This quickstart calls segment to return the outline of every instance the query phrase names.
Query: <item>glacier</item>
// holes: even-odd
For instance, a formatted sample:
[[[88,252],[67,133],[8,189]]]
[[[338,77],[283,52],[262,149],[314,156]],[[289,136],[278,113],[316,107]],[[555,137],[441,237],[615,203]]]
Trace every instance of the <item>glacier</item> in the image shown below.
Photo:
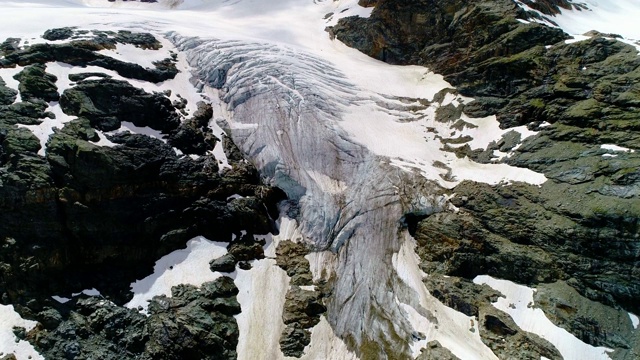
[[[46,28],[71,25],[89,29],[142,29],[163,35],[181,53],[191,73],[167,84],[165,88],[190,92],[191,105],[204,96],[216,106],[212,126],[224,130],[256,166],[265,182],[284,190],[296,210],[296,232],[314,251],[310,256],[315,275],[335,274],[334,292],[326,316],[314,330],[306,358],[353,358],[345,343],[357,348],[370,341],[386,343],[393,352],[417,356],[429,340],[437,340],[461,359],[493,359],[497,358],[468,325],[474,319],[445,306],[430,295],[421,279],[429,275],[421,272],[405,219],[406,214],[424,215],[455,210],[444,191],[465,179],[495,184],[522,181],[538,185],[547,180],[542,174],[504,164],[478,164],[440,150],[443,144],[434,135],[450,136],[450,126],[434,122],[434,109],[445,104],[433,100],[438,92],[452,87],[438,75],[418,66],[392,66],[373,60],[329,38],[324,28],[343,16],[366,16],[370,12],[352,0],[326,1],[162,1],[158,4],[88,0],[37,2],[0,1],[4,22],[0,35],[29,38],[33,44]],[[273,332],[272,336],[245,338],[241,359],[260,359],[263,349],[273,349],[269,358],[282,358],[276,347],[280,331],[273,331],[273,317],[277,318],[281,307],[289,280],[266,259],[250,272],[239,272],[235,277],[241,292],[246,289],[250,294],[238,299],[243,306],[252,306],[251,296],[264,295],[264,306],[255,309],[254,314],[269,312],[271,319],[241,315],[238,320],[242,329],[252,328],[250,334]],[[497,126],[496,118],[474,119],[488,125],[464,131],[482,144],[501,138],[501,131],[483,131]],[[134,49],[119,49],[119,56],[130,61],[150,61]],[[600,350],[583,343],[586,354]],[[573,14],[568,14],[559,24],[571,21]],[[470,101],[459,97],[445,101]],[[277,286],[265,288],[266,282],[273,282]],[[336,344],[323,348],[320,342]],[[436,127],[436,135],[426,130]],[[425,336],[416,338],[416,330]]]

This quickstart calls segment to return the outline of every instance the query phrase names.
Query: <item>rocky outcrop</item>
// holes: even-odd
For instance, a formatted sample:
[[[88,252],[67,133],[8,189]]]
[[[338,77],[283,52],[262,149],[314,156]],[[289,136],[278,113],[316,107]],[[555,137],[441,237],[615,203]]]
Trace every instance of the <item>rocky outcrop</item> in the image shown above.
[[[229,273],[235,271],[238,264],[243,269],[248,271],[251,267],[249,261],[262,259],[265,257],[263,247],[265,244],[265,240],[256,240],[252,234],[248,233],[244,235],[234,234],[236,239],[228,245],[226,254],[210,261],[210,269],[213,271],[224,272]]]
[[[201,359],[233,359],[237,357],[235,350],[239,333],[237,324],[233,316],[241,311],[235,296],[238,292],[231,278],[221,277],[214,281],[205,283],[199,288],[188,285],[173,286],[171,297],[156,297],[150,302],[148,317],[135,310],[120,307],[109,301],[95,297],[83,297],[66,304],[43,310],[52,321],[44,322],[26,335],[26,339],[32,342],[44,357],[54,359],[79,359],[89,357],[104,359],[143,359],[152,360],[196,358]]]
[[[444,304],[469,316],[473,316],[478,322],[471,320],[469,332],[478,329],[482,340],[500,359],[538,359],[542,357],[550,359],[563,359],[557,349],[549,342],[534,334],[521,330],[508,315],[498,310],[492,305],[502,294],[484,285],[478,285],[457,277],[446,277],[435,274],[424,279],[424,283],[433,295]],[[440,347],[436,346],[432,348],[428,346],[423,352],[422,356],[432,356],[433,351],[440,352]]]
[[[115,71],[123,77],[157,83],[174,78],[178,72],[172,58],[155,63],[153,69],[145,68],[137,64],[125,62],[99,53],[96,51],[107,49],[115,49],[118,43],[134,45],[143,49],[157,50],[162,46],[153,35],[146,33],[133,33],[128,31],[112,32],[93,31],[91,39],[77,39],[62,43],[44,43],[34,44],[26,48],[18,49],[17,44],[9,39],[4,42],[4,58],[0,59],[0,68],[5,68],[38,64],[56,61],[75,66],[96,66]],[[73,33],[80,35],[88,35],[87,31]]]
[[[311,342],[311,329],[319,323],[321,314],[327,310],[323,300],[327,295],[317,289],[313,282],[308,260],[304,257],[309,251],[304,244],[294,242],[290,240],[286,240],[279,243],[276,252],[276,264],[285,271],[290,278],[290,287],[286,295],[283,314],[283,321],[286,327],[281,336],[280,345],[284,356],[302,357],[304,348]]]
[[[459,360],[459,358],[454,355],[447,349],[443,347],[439,342],[434,340],[428,343],[426,348],[421,349],[421,354],[415,360]]]
[[[544,310],[547,317],[554,323],[572,333],[586,343],[596,346],[601,346],[616,349],[613,358],[624,359],[632,359],[638,357],[638,349],[640,345],[640,336],[635,329],[627,312],[609,307],[604,307],[599,303],[586,299],[565,282],[559,281],[554,283],[540,284],[534,294],[534,301],[536,306]]]

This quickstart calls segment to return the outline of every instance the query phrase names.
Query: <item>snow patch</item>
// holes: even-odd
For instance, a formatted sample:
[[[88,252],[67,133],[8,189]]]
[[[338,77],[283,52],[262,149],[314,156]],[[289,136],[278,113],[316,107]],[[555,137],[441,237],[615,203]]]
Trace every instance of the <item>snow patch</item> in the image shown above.
[[[632,313],[628,313],[630,319],[632,323],[633,328],[636,329],[637,329],[640,324],[640,318],[634,314]]]
[[[21,102],[21,96],[19,92],[19,81],[12,77],[17,74],[23,70],[23,67],[17,66],[13,68],[0,68],[0,77],[5,81],[5,86],[17,91],[18,91],[17,97],[14,103]]]
[[[181,284],[188,284],[199,286],[206,282],[213,281],[222,275],[217,272],[212,272],[209,267],[210,261],[226,254],[227,243],[211,241],[203,237],[199,236],[188,241],[185,249],[177,250],[159,259],[154,266],[154,272],[147,277],[136,281],[131,284],[131,290],[134,294],[133,299],[124,306],[133,309],[142,308],[142,313],[146,313],[148,303],[154,296],[163,295],[171,296],[171,287]]]
[[[505,297],[501,297],[492,305],[498,309],[510,315],[514,321],[521,329],[538,335],[550,342],[557,348],[565,360],[600,359],[611,359],[606,353],[614,350],[603,347],[596,347],[586,344],[564,329],[556,326],[549,320],[541,309],[533,307],[534,303],[533,299],[534,289],[505,280],[496,279],[487,275],[480,275],[472,280],[477,284],[485,284],[502,293]]]
[[[637,26],[637,19],[640,18],[640,3],[636,0],[619,0],[613,1],[591,0],[582,0],[581,2],[588,7],[588,10],[566,10],[562,9],[562,13],[552,19],[566,32],[570,34],[583,34],[591,30],[596,30],[605,33],[611,33],[620,35],[626,39],[632,39],[636,40],[640,39],[640,27]]]
[[[618,152],[627,152],[631,153],[635,152],[635,150],[627,148],[613,144],[604,144],[600,146],[602,148],[601,149],[613,151]]]
[[[13,327],[24,327],[28,332],[36,326],[37,322],[23,319],[20,316],[14,309],[13,305],[0,305],[0,357],[3,354],[14,354],[18,360],[27,360],[25,359],[39,360],[44,359],[33,347],[29,342],[22,340],[18,340],[13,333]]]

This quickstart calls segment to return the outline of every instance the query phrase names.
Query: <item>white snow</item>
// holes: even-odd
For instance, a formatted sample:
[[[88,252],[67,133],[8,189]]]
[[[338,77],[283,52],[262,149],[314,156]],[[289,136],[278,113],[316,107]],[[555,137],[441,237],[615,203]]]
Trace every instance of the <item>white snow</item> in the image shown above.
[[[122,132],[129,132],[135,134],[142,134],[161,140],[166,143],[168,141],[164,137],[166,136],[159,131],[151,128],[147,126],[143,127],[139,127],[130,122],[125,122],[123,121],[120,128],[116,130],[109,132],[109,134],[116,134]]]
[[[618,152],[628,152],[632,153],[636,151],[635,150],[627,148],[613,144],[603,144],[602,146],[601,144],[601,149],[613,151]]]
[[[54,296],[51,297],[56,301],[60,303],[65,303],[71,301],[71,298],[68,298],[54,295]]]
[[[640,318],[634,314],[632,313],[628,313],[630,319],[632,323],[633,328],[636,329],[637,329],[640,324]]]
[[[14,309],[12,305],[0,305],[0,356],[8,354],[14,354],[18,360],[23,360],[30,359],[37,360],[44,359],[40,354],[36,352],[32,345],[26,341],[17,339],[12,331],[13,327],[23,327],[28,331],[35,327],[37,323],[33,321],[22,319],[18,313]]]
[[[97,296],[101,296],[101,294],[97,289],[93,288],[91,289],[85,289],[78,293],[73,293],[72,296],[75,297],[80,295],[83,294],[87,296],[91,296],[93,297]]]
[[[134,309],[141,307],[144,314],[149,302],[154,296],[163,295],[171,296],[171,287],[181,284],[188,284],[199,286],[206,282],[214,280],[221,276],[219,272],[212,272],[209,267],[209,262],[214,259],[226,254],[226,243],[211,241],[203,237],[199,236],[188,241],[185,249],[177,250],[159,259],[154,266],[154,272],[147,277],[136,281],[131,284],[131,289],[134,294],[133,299],[124,306]]]
[[[280,219],[280,235],[267,237],[266,256],[273,258],[278,241],[333,241],[328,236],[318,239],[307,237],[314,231],[304,227],[336,226],[336,239],[347,239],[360,225],[369,226],[378,218],[372,216],[365,222],[340,218],[351,214],[343,208],[332,213],[333,199],[347,200],[342,206],[363,206],[360,216],[397,214],[377,211],[388,204],[363,201],[379,195],[398,201],[397,189],[381,188],[360,178],[376,173],[369,168],[374,162],[366,162],[376,154],[375,164],[409,176],[415,172],[450,189],[465,178],[495,184],[519,181],[540,184],[547,180],[542,174],[502,164],[478,164],[442,150],[443,144],[435,135],[446,138],[468,135],[472,148],[482,148],[501,137],[507,130],[500,130],[494,117],[464,120],[479,127],[455,133],[450,124],[436,123],[434,119],[437,106],[472,101],[449,93],[441,104],[422,105],[442,89],[451,87],[441,76],[419,66],[392,66],[370,58],[338,41],[331,41],[323,29],[345,15],[369,16],[372,10],[359,7],[356,0],[321,1],[301,0],[209,0],[163,1],[159,4],[95,0],[60,0],[21,2],[0,0],[3,16],[0,37],[18,36],[27,39],[38,37],[48,28],[74,25],[87,29],[125,29],[151,31],[157,34],[174,31],[181,35],[211,38],[224,60],[231,59],[229,73],[237,72],[251,83],[246,85],[241,79],[230,79],[227,87],[217,90],[205,87],[203,94],[197,93],[185,53],[179,53],[177,66],[182,72],[174,79],[158,84],[124,79],[114,72],[100,68],[70,69],[62,64],[50,64],[51,72],[102,72],[150,92],[172,90],[170,100],[188,99],[187,114],[193,114],[198,101],[207,97],[215,103],[215,116],[227,120],[234,135],[261,131],[265,123],[255,119],[234,122],[235,110],[218,99],[243,91],[253,92],[279,90],[272,102],[255,109],[255,118],[291,109],[291,117],[270,118],[268,134],[276,142],[309,140],[303,149],[321,153],[314,158],[305,158],[299,151],[289,158],[277,158],[281,167],[288,166],[292,180],[309,187],[301,204],[316,196],[318,206],[301,213],[302,224],[287,218]],[[461,359],[495,359],[495,355],[480,340],[478,332],[469,331],[473,319],[444,306],[429,294],[422,281],[413,239],[392,237],[378,232],[368,234],[366,246],[354,249],[345,246],[340,254],[329,251],[307,254],[315,280],[340,275],[334,271],[341,265],[345,271],[363,272],[367,263],[386,264],[394,251],[385,252],[387,258],[361,260],[348,252],[398,242],[403,245],[393,256],[393,267],[403,284],[416,293],[413,300],[404,298],[388,305],[401,309],[407,319],[393,325],[408,326],[427,335],[426,339],[412,344],[413,355],[430,340],[437,340]],[[243,313],[236,315],[240,330],[239,359],[284,358],[277,344],[284,325],[281,318],[285,294],[289,286],[287,274],[269,258],[252,262],[252,270],[237,270],[234,274]],[[199,237],[191,240],[186,247],[157,261],[153,274],[132,284],[134,299],[127,305],[132,308],[145,307],[153,295],[169,295],[171,286],[181,283],[201,284],[221,276],[209,270],[208,261],[226,253],[226,246]],[[308,359],[354,359],[325,317],[312,331],[312,341],[306,350]],[[161,38],[164,48],[156,54],[120,44],[117,50],[104,53],[148,65],[176,47]],[[330,172],[335,169],[348,171],[348,167],[313,163],[346,153],[355,157],[353,165],[362,173]],[[329,132],[337,140],[341,151],[326,153],[320,146]],[[316,98],[325,113],[312,117],[299,111]],[[61,114],[56,123],[44,123],[40,141],[45,141],[50,129],[69,120]],[[224,169],[230,167],[219,143],[213,151]],[[217,137],[222,135],[222,129],[212,120],[210,124]],[[517,128],[524,138],[536,134],[524,128]],[[429,320],[429,311],[439,319],[439,326]],[[68,81],[59,76],[60,87],[70,86]],[[60,107],[52,104],[49,109],[58,115]],[[233,58],[241,49],[249,55]],[[149,131],[122,124],[132,131]],[[385,284],[366,284],[384,290]],[[283,81],[286,76],[296,79],[294,83]],[[108,144],[104,134],[100,133],[101,143]],[[273,155],[271,148],[259,150]],[[192,54],[194,63],[203,60]],[[296,127],[296,122],[313,121]],[[437,161],[448,168],[433,166]],[[307,134],[309,127],[319,132]],[[174,4],[179,10],[169,11]]]
[[[262,41],[294,48],[302,54],[306,53],[321,57],[336,66],[359,90],[355,95],[367,98],[380,94],[430,100],[437,91],[451,86],[440,76],[420,66],[391,66],[368,57],[338,41],[331,41],[323,29],[343,17],[353,15],[368,17],[372,9],[359,7],[356,0],[310,2],[297,0],[279,1],[238,0],[232,3],[213,1],[184,1],[177,5],[178,12],[166,10],[175,2],[168,1],[156,5],[131,2],[76,1],[72,2],[57,0],[42,4],[35,2],[29,4],[1,1],[7,20],[0,35],[36,37],[49,28],[71,24],[90,29],[111,29],[117,27],[158,31],[173,30],[185,35],[209,35],[236,40]],[[427,132],[424,122],[401,123],[396,121],[411,114],[388,112],[372,103],[352,104],[346,109],[347,113],[339,124],[357,141],[364,144],[377,154],[393,159],[392,163],[410,171],[417,167],[424,176],[440,182],[444,186],[451,187],[466,178],[467,166],[461,171],[452,166],[452,175],[458,179],[453,183],[442,181],[440,176],[447,172],[432,166],[435,160],[451,166],[454,158],[440,151],[441,143],[433,139],[434,135]],[[127,81],[148,91],[161,91],[172,89],[172,101],[180,94],[189,101],[188,109],[191,114],[202,95],[197,93],[189,81],[191,76],[183,54],[179,54],[178,66],[182,71],[176,78],[158,85],[131,80]],[[129,45],[118,45],[117,51],[105,51],[107,55],[151,65],[151,61],[163,58],[172,47],[163,39],[163,49],[159,52],[139,49]],[[514,168],[508,171],[496,170],[504,175],[506,181],[536,178],[536,184],[542,181],[529,170]],[[474,131],[472,146],[483,144],[497,133]],[[222,161],[221,169],[229,167],[217,146],[214,154]],[[426,110],[417,115],[432,118],[433,114]],[[321,183],[327,184],[327,179],[311,173]],[[49,132],[41,131],[41,141],[45,142]],[[327,187],[339,192],[340,183]],[[334,13],[330,19],[324,19],[324,14]],[[234,129],[248,124],[231,124]],[[22,9],[30,6],[28,14]],[[475,175],[474,180],[486,177]],[[44,127],[50,129],[48,122]]]
[[[581,0],[590,10],[574,10],[568,11],[563,9],[561,14],[552,19],[564,30],[570,34],[582,34],[591,30],[596,30],[605,33],[611,33],[620,35],[628,39],[640,40],[640,27],[637,26],[637,20],[640,16],[640,2],[636,0],[617,0],[613,1],[593,0]]]
[[[495,279],[485,274],[474,278],[473,282],[477,284],[485,284],[502,293],[505,297],[500,297],[493,305],[498,309],[510,315],[518,326],[524,330],[538,335],[552,343],[559,351],[565,360],[602,359],[611,359],[606,353],[614,350],[602,347],[594,347],[583,342],[567,331],[555,325],[549,320],[541,309],[533,307],[534,303],[533,299],[534,289],[505,280]]]
[[[359,359],[356,355],[349,350],[344,342],[336,336],[333,330],[323,314],[320,319],[320,322],[310,331],[312,331],[310,344],[304,349],[304,355],[299,359],[304,360],[325,360],[329,359],[352,360]],[[288,359],[295,359],[293,358],[285,358]]]
[[[219,140],[215,145],[213,151],[212,149],[212,153],[217,160],[218,160],[219,172],[222,172],[226,170],[224,169],[232,169],[232,166],[229,164],[228,159],[224,151],[222,140]]]
[[[170,56],[165,46],[159,50],[143,49],[131,44],[117,44],[115,49],[105,49],[98,51],[98,53],[126,62],[134,62],[146,68],[155,68],[154,62],[162,61]]]

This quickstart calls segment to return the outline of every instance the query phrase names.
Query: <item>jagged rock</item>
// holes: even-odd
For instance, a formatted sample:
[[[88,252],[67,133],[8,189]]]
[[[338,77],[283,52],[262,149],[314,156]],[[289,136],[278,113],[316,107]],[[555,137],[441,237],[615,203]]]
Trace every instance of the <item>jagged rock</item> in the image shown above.
[[[528,168],[543,174],[549,179],[541,188],[520,184],[492,186],[463,182],[451,191],[457,195],[451,201],[461,210],[456,214],[435,214],[419,223],[416,237],[423,270],[468,278],[484,273],[526,284],[564,280],[589,299],[639,312],[636,299],[640,296],[637,272],[638,225],[636,220],[640,215],[636,199],[640,193],[638,152],[606,152],[599,145],[613,144],[637,150],[640,110],[638,92],[640,60],[634,47],[597,33],[589,33],[590,39],[566,44],[561,41],[569,37],[560,30],[537,24],[519,24],[518,19],[542,19],[507,0],[470,3],[455,0],[437,1],[417,0],[413,1],[379,0],[370,18],[351,17],[342,19],[328,31],[346,44],[389,63],[424,65],[442,75],[462,94],[476,99],[458,109],[442,108],[438,115],[441,120],[454,121],[460,111],[472,117],[496,116],[503,129],[523,125],[540,133],[515,148],[516,139],[511,136],[477,151],[466,146],[445,149],[481,162],[493,162],[492,150],[512,151],[503,161],[511,165]],[[582,8],[570,1],[525,1],[525,4],[552,16],[561,8]],[[475,309],[444,292],[440,296],[471,313]],[[616,340],[618,351],[625,348]],[[540,127],[545,122],[553,125]]]
[[[287,240],[288,241],[280,241],[276,250],[276,264],[288,273],[287,274],[291,279],[289,284],[299,286],[312,285],[312,276],[308,260],[304,257],[308,252],[304,245]]]
[[[92,73],[79,75],[71,79],[82,82],[62,95],[63,110],[79,118],[67,122],[62,129],[55,129],[47,144],[46,157],[39,156],[40,142],[27,128],[18,128],[16,124],[38,125],[43,117],[54,117],[46,111],[48,104],[41,97],[47,97],[47,92],[34,92],[29,102],[14,103],[16,94],[9,90],[3,101],[11,105],[0,105],[0,216],[0,264],[3,274],[0,289],[4,302],[13,302],[25,316],[47,322],[51,328],[56,324],[47,320],[48,314],[19,305],[35,299],[47,298],[53,293],[72,293],[91,287],[98,287],[106,297],[120,304],[128,300],[130,282],[149,273],[157,258],[184,245],[187,240],[197,235],[223,240],[242,230],[258,233],[275,232],[273,218],[277,212],[277,202],[283,198],[282,192],[260,184],[259,176],[250,163],[240,160],[237,167],[220,176],[216,159],[210,154],[197,159],[179,157],[171,146],[147,136],[125,133],[109,136],[115,147],[104,147],[93,144],[100,139],[94,127],[117,128],[122,121],[131,121],[139,126],[150,126],[168,132],[178,128],[179,118],[165,94],[149,94],[125,82],[106,79],[85,81],[87,76],[100,76]],[[2,66],[12,63],[36,64],[57,59],[80,65],[102,58],[92,51],[108,45],[111,37],[147,48],[159,48],[156,38],[121,31],[116,34],[97,34],[98,40],[75,40],[68,44],[37,44],[23,50],[17,49],[10,58],[1,58]],[[211,108],[201,104],[199,110],[187,121],[205,132],[211,115]],[[236,310],[237,304],[227,302],[216,305],[228,313]],[[44,69],[42,65],[32,65],[21,74]],[[243,199],[228,199],[233,194],[242,194]],[[149,76],[148,70],[143,70],[142,77]],[[41,71],[39,80],[48,78]],[[113,64],[131,66],[114,60]],[[171,72],[163,70],[163,77]]]
[[[559,360],[563,359],[558,350],[550,343],[537,335],[525,332],[519,329],[510,316],[490,306],[482,306],[479,314],[480,322],[480,333],[482,341],[500,358],[505,359],[539,359],[542,357],[555,360]]]
[[[309,330],[303,329],[298,329],[290,325],[283,330],[283,332],[280,341],[280,346],[282,353],[286,356],[296,357],[300,357],[304,354],[303,350],[310,342],[311,334]]]
[[[48,105],[45,101],[38,99],[31,99],[30,101],[14,103],[6,107],[0,108],[0,122],[7,124],[37,125],[41,123],[43,118],[52,118],[56,117],[52,113],[44,111],[47,109]]]
[[[283,321],[286,326],[281,335],[280,340],[280,345],[281,349],[286,356],[301,357],[303,353],[303,349],[310,343],[311,334],[310,329],[319,323],[321,314],[327,311],[323,303],[323,293],[316,291],[304,290],[293,284],[286,294],[283,315]]]
[[[421,353],[415,360],[460,360],[459,358],[452,354],[450,350],[443,347],[439,342],[434,340],[427,343],[427,347],[421,349]]]
[[[95,52],[107,48],[114,48],[114,43],[107,42],[106,44],[96,40],[83,40],[62,44],[35,44],[25,49],[18,50],[5,54],[4,58],[0,59],[0,68],[13,67],[17,65],[24,66],[56,61],[62,62],[76,66],[97,66],[112,70],[125,77],[157,83],[174,78],[178,72],[174,64],[165,63],[161,68],[146,69],[137,64],[124,62]],[[103,39],[109,39],[106,35]]]
[[[111,79],[112,77],[103,73],[95,72],[88,72],[90,73],[85,73],[69,74],[69,80],[76,82],[82,81],[90,77],[98,77],[106,79]]]
[[[163,95],[158,93],[149,94],[143,90],[136,88],[124,81],[107,79],[83,82],[72,88],[65,90],[60,99],[60,105],[66,114],[85,117],[90,120],[92,126],[105,131],[117,130],[123,121],[131,122],[140,127],[148,126],[154,129],[166,132],[176,129],[179,125],[180,121],[169,99]]]
[[[197,109],[192,118],[182,122],[178,128],[169,135],[168,141],[171,145],[179,149],[184,153],[189,154],[195,154],[202,155],[214,148],[217,140],[212,133],[211,129],[208,125],[213,115],[212,105],[200,102]]]
[[[40,99],[49,102],[58,100],[60,95],[58,93],[56,84],[57,77],[51,74],[45,72],[46,66],[38,63],[24,68],[20,73],[18,73],[13,77],[20,82],[19,87],[20,94],[23,101],[28,101],[32,99]]]
[[[558,282],[538,285],[537,290],[534,294],[534,304],[545,312],[546,317],[550,319],[556,325],[565,329],[586,343],[596,346],[602,346],[616,349],[616,359],[634,358],[636,350],[640,344],[640,336],[632,326],[628,313],[622,310],[613,308],[587,299],[577,293],[575,289],[563,282]]]
[[[39,139],[30,131],[28,129],[15,127],[7,130],[2,143],[3,152],[8,156],[22,154],[36,154],[41,147]]]
[[[149,303],[149,317],[143,315],[134,310],[118,306],[106,300],[93,297],[85,297],[60,306],[60,312],[50,309],[62,321],[55,326],[46,329],[39,326],[28,333],[27,337],[44,357],[56,359],[94,357],[102,359],[143,359],[147,360],[191,358],[208,359],[236,359],[235,349],[239,334],[234,315],[240,312],[240,306],[234,298],[238,291],[230,278],[222,277],[214,281],[203,284],[200,289],[190,285],[173,286],[171,297],[162,296],[156,297]]]
[[[0,77],[0,106],[5,105],[9,105],[13,104],[16,99],[18,93],[17,91],[6,86],[6,82]]]
[[[485,285],[478,285],[462,278],[454,277],[444,277],[434,273],[433,275],[423,280],[425,285],[431,294],[444,304],[449,307],[463,313],[468,316],[473,316],[478,317],[479,313],[479,308],[488,303],[495,302],[501,294]]]
[[[264,250],[263,248],[264,242],[256,242],[251,234],[247,234],[237,241],[231,242],[227,248],[228,255],[232,256],[236,261],[247,261],[257,259],[264,259]]]
[[[4,56],[13,52],[17,50],[19,50],[20,39],[18,38],[7,38],[4,42],[0,43],[0,56]]]
[[[227,272],[227,273],[235,271],[238,260],[231,254],[226,254],[214,260],[209,263],[211,271],[218,272]]]
[[[59,28],[46,30],[42,37],[46,40],[53,41],[60,40],[64,40],[68,39],[74,35],[75,29],[74,27],[65,27],[63,28]]]

